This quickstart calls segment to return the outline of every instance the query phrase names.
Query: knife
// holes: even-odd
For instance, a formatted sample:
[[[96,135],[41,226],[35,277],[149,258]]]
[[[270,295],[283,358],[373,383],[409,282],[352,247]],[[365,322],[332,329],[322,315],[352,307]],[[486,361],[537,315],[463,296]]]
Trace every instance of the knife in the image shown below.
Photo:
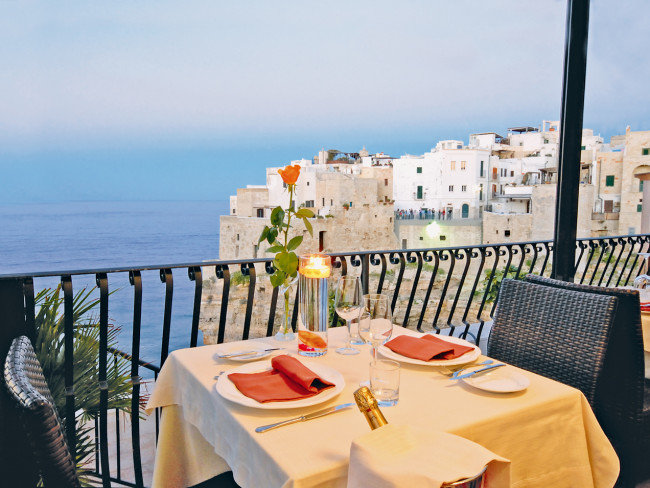
[[[502,363],[500,364],[496,364],[488,366],[468,373],[463,374],[459,376],[450,379],[455,380],[464,379],[472,376],[478,373],[484,372],[490,370],[500,367],[504,366],[506,365]]]
[[[284,348],[267,348],[269,349],[257,350],[253,350],[241,352],[222,355],[217,354],[218,359],[219,358],[229,358],[243,356],[248,355],[265,352],[273,351],[282,349]]]
[[[316,412],[276,423],[258,427],[254,431],[258,433],[262,433],[272,429],[291,424],[305,421],[321,417],[340,411],[347,409],[357,404],[354,403],[347,403],[316,411]]]

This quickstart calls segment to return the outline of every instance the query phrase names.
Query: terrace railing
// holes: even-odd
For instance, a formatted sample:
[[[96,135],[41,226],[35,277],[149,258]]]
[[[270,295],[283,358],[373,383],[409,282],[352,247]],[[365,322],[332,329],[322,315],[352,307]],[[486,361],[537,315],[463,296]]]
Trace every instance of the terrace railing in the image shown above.
[[[175,284],[184,277],[193,285],[190,319],[174,325],[174,330],[185,336],[190,347],[201,345],[199,334],[201,325],[204,341],[220,342],[262,336],[272,336],[279,326],[278,291],[270,286],[268,278],[273,271],[272,259],[248,259],[166,265],[35,273],[16,275],[0,275],[0,281],[16,280],[21,283],[24,296],[25,333],[34,338],[36,324],[35,283],[42,279],[60,281],[64,306],[66,407],[62,417],[74,420],[76,408],[73,371],[74,283],[92,278],[97,287],[100,329],[98,358],[100,409],[95,419],[96,447],[94,473],[104,485],[145,486],[142,465],[140,423],[143,379],[155,380],[170,351]],[[462,337],[478,344],[485,339],[494,313],[499,286],[503,277],[520,278],[529,273],[549,276],[553,257],[552,241],[538,241],[441,248],[331,253],[336,275],[356,274],[360,276],[364,292],[389,293],[395,322],[405,327]],[[581,239],[577,241],[576,282],[602,286],[628,286],[642,270],[644,264],[638,253],[650,251],[650,235],[623,236]],[[115,411],[115,428],[109,434],[107,372],[116,357],[126,358],[131,364],[130,373],[132,385],[130,425],[133,472],[131,477],[124,476],[121,467],[124,451],[120,437],[120,415]],[[143,322],[153,318],[143,316],[143,277],[145,273],[157,273],[164,292],[159,362],[142,360],[141,353]],[[132,292],[128,300],[132,302],[131,337],[121,340],[119,349],[108,347],[109,319],[112,301],[116,298],[110,293],[127,278]],[[67,439],[74,447],[76,438],[75,421],[66,422]],[[298,315],[298,300],[294,299],[291,323],[295,331]],[[231,311],[234,307],[244,308],[238,319]],[[214,312],[206,311],[206,303],[211,301]]]

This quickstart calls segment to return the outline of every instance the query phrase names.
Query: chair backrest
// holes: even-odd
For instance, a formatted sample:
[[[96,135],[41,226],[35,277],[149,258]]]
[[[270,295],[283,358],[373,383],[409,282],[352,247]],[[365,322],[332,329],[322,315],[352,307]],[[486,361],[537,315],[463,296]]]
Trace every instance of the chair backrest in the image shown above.
[[[493,325],[488,344],[488,355],[516,366],[561,382],[581,390],[593,407],[595,401],[597,381],[602,371],[608,342],[618,302],[618,298],[562,289],[509,279],[504,279],[501,284]]]
[[[55,404],[44,377],[41,366],[30,342],[25,335],[13,340],[4,365],[4,373],[5,383],[12,398],[20,410],[26,432],[35,455],[45,487],[76,487],[80,486],[76,471],[76,464],[67,445],[64,429],[57,412]]]
[[[629,289],[600,287],[566,282],[534,275],[526,275],[526,281],[552,287],[589,293],[602,296],[612,296],[617,297],[619,301],[614,322],[614,330],[611,337],[606,355],[604,371],[599,387],[599,394],[607,405],[610,413],[625,418],[641,418],[643,410],[643,405],[645,374],[643,342],[639,294],[637,290]]]

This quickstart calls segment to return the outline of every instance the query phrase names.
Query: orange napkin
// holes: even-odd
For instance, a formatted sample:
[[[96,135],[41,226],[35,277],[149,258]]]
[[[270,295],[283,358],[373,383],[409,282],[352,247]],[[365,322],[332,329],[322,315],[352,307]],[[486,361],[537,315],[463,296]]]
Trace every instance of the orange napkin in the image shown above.
[[[334,387],[333,383],[325,381],[295,358],[287,355],[280,355],[273,358],[271,362],[273,369],[269,371],[248,374],[242,373],[232,373],[227,376],[242,394],[261,403],[276,401],[288,401],[311,397],[327,389]]]
[[[473,347],[456,344],[446,341],[430,334],[427,334],[418,338],[405,335],[401,335],[393,339],[384,345],[396,353],[407,357],[424,361],[429,361],[433,359],[442,360],[440,359],[448,360],[457,358],[466,353],[474,349]]]

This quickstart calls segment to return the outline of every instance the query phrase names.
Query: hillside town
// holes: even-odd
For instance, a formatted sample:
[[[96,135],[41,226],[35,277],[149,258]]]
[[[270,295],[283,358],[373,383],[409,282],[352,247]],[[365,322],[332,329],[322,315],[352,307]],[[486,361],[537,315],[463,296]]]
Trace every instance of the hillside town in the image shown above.
[[[322,149],[314,158],[291,161],[303,168],[294,204],[314,210],[313,237],[303,228],[305,249],[331,251],[386,249],[409,249],[543,240],[552,238],[558,165],[559,121],[543,121],[538,127],[525,126],[509,128],[505,136],[492,132],[470,134],[466,145],[462,140],[441,140],[426,154],[395,157],[382,153],[371,154],[364,148],[357,153]],[[579,194],[578,237],[592,237],[649,232],[641,225],[643,213],[650,210],[643,206],[644,192],[650,192],[650,183],[644,188],[644,181],[650,178],[650,131],[634,131],[628,126],[623,134],[612,136],[607,143],[591,129],[583,129],[581,153],[581,186]],[[241,187],[230,199],[230,213],[220,219],[220,259],[264,258],[265,250],[258,247],[258,237],[275,206],[288,206],[288,196],[276,166],[266,168],[266,185]]]

